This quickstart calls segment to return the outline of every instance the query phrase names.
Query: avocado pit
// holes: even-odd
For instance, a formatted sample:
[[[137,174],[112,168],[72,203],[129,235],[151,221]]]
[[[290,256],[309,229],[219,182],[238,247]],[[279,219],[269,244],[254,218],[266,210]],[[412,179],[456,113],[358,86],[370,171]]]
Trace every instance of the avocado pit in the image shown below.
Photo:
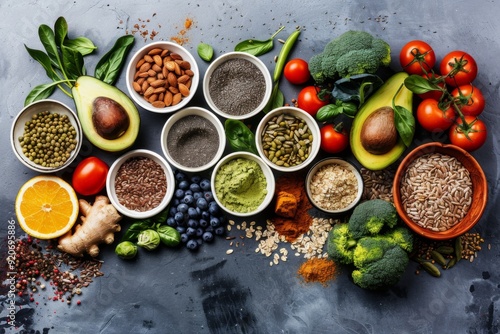
[[[92,122],[96,132],[102,137],[108,140],[113,140],[118,138],[126,132],[130,124],[129,116],[124,107],[114,100],[107,97],[100,96],[94,99],[92,106]]]
[[[361,128],[361,144],[365,150],[373,154],[380,155],[387,153],[397,144],[398,134],[395,124],[394,117],[394,111],[391,107],[385,106],[379,108],[367,117]]]

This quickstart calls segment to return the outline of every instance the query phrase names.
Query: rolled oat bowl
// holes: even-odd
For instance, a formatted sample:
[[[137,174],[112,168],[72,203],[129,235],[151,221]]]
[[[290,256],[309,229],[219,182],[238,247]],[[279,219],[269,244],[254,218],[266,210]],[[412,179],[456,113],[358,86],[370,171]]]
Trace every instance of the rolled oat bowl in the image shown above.
[[[430,239],[439,240],[451,239],[463,234],[472,228],[480,219],[486,206],[488,194],[487,182],[484,172],[474,157],[464,150],[454,145],[443,144],[438,142],[432,142],[418,146],[403,159],[396,172],[393,184],[393,190],[394,204],[401,219],[417,234]]]
[[[362,197],[364,189],[363,179],[359,170],[351,163],[346,160],[339,158],[326,158],[316,163],[308,172],[305,184],[307,196],[313,205],[319,210],[327,214],[340,215],[348,212],[358,204]]]

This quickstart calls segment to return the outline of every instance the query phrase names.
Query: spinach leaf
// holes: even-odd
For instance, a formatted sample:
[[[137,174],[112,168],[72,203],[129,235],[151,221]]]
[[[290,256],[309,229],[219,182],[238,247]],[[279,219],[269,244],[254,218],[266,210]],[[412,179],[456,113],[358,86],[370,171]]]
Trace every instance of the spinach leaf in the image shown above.
[[[226,119],[224,124],[226,136],[229,144],[233,150],[238,151],[247,151],[258,155],[255,142],[255,137],[254,133],[250,130],[246,124],[239,120],[230,119]]]
[[[118,38],[114,45],[99,61],[96,66],[94,76],[98,79],[102,81],[111,85],[115,82],[118,77],[124,63],[127,55],[135,40],[134,36],[130,35],[125,35],[119,38]]]
[[[370,95],[383,84],[382,79],[376,75],[370,74],[361,74],[359,75],[355,75],[337,80],[334,84],[332,92],[332,97],[345,102],[350,101],[356,101],[360,107]]]
[[[204,43],[200,43],[197,47],[197,52],[200,58],[204,60],[205,61],[209,62],[212,60],[214,52],[214,50],[212,46],[208,44]]]
[[[59,46],[63,45],[68,33],[68,25],[66,21],[63,17],[59,17],[56,21],[54,26],[55,40],[56,45]]]
[[[410,147],[415,131],[415,119],[412,113],[407,109],[401,106],[394,106],[394,119],[396,128],[405,146]]]
[[[62,49],[62,63],[65,69],[66,74],[69,79],[76,80],[79,76],[85,75],[85,71],[83,57],[81,53],[65,46],[62,46],[61,51]]]
[[[52,62],[48,55],[42,51],[40,50],[32,49],[28,47],[25,44],[25,47],[31,57],[35,60],[40,63],[45,70],[48,77],[54,81],[57,81],[61,79],[57,74],[57,73],[52,66]]]
[[[89,39],[85,37],[78,37],[74,39],[66,39],[63,43],[63,45],[69,48],[79,52],[84,56],[90,54],[95,50],[97,49],[97,48],[90,39]]]
[[[282,26],[267,40],[257,40],[251,39],[245,40],[240,42],[235,46],[234,51],[242,52],[246,52],[255,56],[259,56],[269,52],[273,49],[275,36],[286,27]]]
[[[345,102],[340,100],[336,100],[335,103],[329,104],[324,106],[319,109],[316,115],[316,119],[321,122],[325,122],[333,120],[336,117],[341,114],[344,114],[349,117],[354,117],[357,112],[358,108],[355,103],[349,102]]]
[[[55,37],[54,32],[51,28],[44,24],[40,25],[38,32],[40,40],[46,51],[53,66],[63,71],[61,61],[59,54],[59,51],[57,46]]]
[[[26,106],[36,101],[47,98],[52,94],[55,88],[58,84],[58,82],[51,82],[53,83],[45,84],[37,85],[37,86],[33,88],[26,98],[24,102],[24,106]],[[59,83],[62,82],[61,80]]]

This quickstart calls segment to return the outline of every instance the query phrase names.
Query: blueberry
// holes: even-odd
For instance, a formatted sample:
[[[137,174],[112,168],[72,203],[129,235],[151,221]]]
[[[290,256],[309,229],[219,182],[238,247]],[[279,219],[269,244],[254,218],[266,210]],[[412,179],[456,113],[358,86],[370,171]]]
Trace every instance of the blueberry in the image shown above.
[[[210,218],[210,213],[207,211],[202,211],[201,214],[201,218],[207,220],[211,219]]]
[[[212,216],[210,219],[210,225],[214,227],[219,227],[221,224],[220,219],[217,217]]]
[[[205,242],[209,242],[213,241],[214,237],[212,232],[206,231],[205,231],[202,236],[202,237]]]
[[[175,173],[175,178],[177,181],[181,181],[186,180],[187,177],[186,174],[183,173],[178,171],[178,172]]]
[[[198,237],[202,237],[202,236],[204,233],[205,232],[203,228],[199,227],[196,230],[196,236]]]
[[[178,187],[180,189],[185,190],[189,189],[189,185],[190,185],[189,181],[185,180],[183,180],[179,182]]]
[[[182,198],[182,202],[188,205],[192,205],[195,201],[193,196],[191,195],[185,195],[183,199]]]
[[[199,214],[195,207],[189,207],[187,213],[188,213],[188,217],[191,218],[198,218],[199,216]]]
[[[185,234],[186,230],[186,228],[182,226],[177,226],[176,229],[181,235],[184,234]]]
[[[174,217],[169,217],[166,222],[168,226],[175,227],[177,226],[177,222],[176,222]]]
[[[176,189],[175,193],[174,194],[175,198],[183,198],[184,196],[184,190],[182,189]]]
[[[216,202],[210,202],[209,205],[208,210],[209,208],[209,213],[212,215],[218,215],[220,212],[220,208]]]
[[[188,227],[186,230],[186,234],[189,236],[193,236],[196,235],[196,229],[191,227]]]
[[[197,200],[198,198],[202,198],[203,197],[203,193],[200,191],[196,191],[198,192],[194,192],[193,195],[194,199]]]
[[[185,190],[185,197],[187,195],[191,195],[192,197],[193,193],[190,189],[186,189],[188,190]]]
[[[207,228],[205,227],[209,226],[209,222],[205,219],[200,219],[199,221],[199,225],[204,228]]]
[[[189,238],[189,237],[186,233],[182,233],[181,236],[181,242],[184,243],[188,242]]]
[[[202,190],[210,190],[211,187],[210,180],[205,178],[200,181],[200,186]]]
[[[183,213],[187,213],[189,208],[189,206],[185,203],[180,203],[177,207],[177,211]]]
[[[195,219],[188,219],[187,226],[193,228],[197,228],[199,225],[199,221]]]
[[[184,222],[185,218],[184,213],[180,212],[178,212],[174,215],[174,219],[177,224],[182,224]]]
[[[175,214],[176,212],[177,214],[177,208],[173,206],[169,208],[169,216],[173,217]]]
[[[191,250],[196,250],[198,247],[199,246],[196,240],[191,240],[193,239],[189,240],[186,244],[186,247]]]
[[[172,200],[171,204],[174,206],[177,206],[180,202],[179,198],[175,198],[175,196]]]
[[[210,202],[214,201],[214,197],[212,192],[210,191],[205,191],[204,194],[205,199],[210,203]]]
[[[195,183],[194,183],[190,184],[190,185],[189,189],[194,192],[198,192],[201,191],[201,186],[200,188],[199,184]]]
[[[205,228],[205,232],[214,232],[214,228],[210,225],[209,225]]]
[[[208,208],[208,203],[206,199],[202,197],[196,200],[196,206],[201,209],[204,210]]]
[[[222,226],[220,226],[216,228],[214,232],[215,232],[216,235],[223,235],[225,231],[224,227]]]
[[[190,179],[192,183],[199,183],[201,179],[201,176],[197,175],[192,175]]]

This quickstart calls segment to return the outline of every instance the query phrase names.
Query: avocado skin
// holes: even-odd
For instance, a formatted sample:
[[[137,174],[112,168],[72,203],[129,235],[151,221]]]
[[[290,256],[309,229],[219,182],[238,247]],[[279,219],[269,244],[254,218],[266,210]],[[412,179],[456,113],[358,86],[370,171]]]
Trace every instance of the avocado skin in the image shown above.
[[[396,162],[406,149],[405,145],[399,136],[395,146],[390,150],[383,154],[372,154],[365,149],[361,143],[361,131],[364,121],[374,112],[383,107],[388,107],[392,108],[393,100],[395,105],[401,106],[411,111],[413,107],[413,93],[404,86],[404,81],[409,75],[404,72],[399,72],[394,74],[365,102],[357,113],[352,124],[350,136],[350,145],[353,154],[360,164],[366,168],[372,170],[381,170]]]
[[[105,151],[112,152],[117,152],[125,150],[133,145],[139,133],[140,125],[140,115],[137,108],[131,99],[122,91],[116,87],[90,76],[80,76],[77,80],[72,90],[73,97],[78,115],[85,137],[95,146]],[[101,136],[96,130],[92,119],[93,109],[93,101],[99,97],[106,97],[120,104],[127,113],[129,118],[129,125],[125,132],[117,138],[113,139],[107,139]]]

